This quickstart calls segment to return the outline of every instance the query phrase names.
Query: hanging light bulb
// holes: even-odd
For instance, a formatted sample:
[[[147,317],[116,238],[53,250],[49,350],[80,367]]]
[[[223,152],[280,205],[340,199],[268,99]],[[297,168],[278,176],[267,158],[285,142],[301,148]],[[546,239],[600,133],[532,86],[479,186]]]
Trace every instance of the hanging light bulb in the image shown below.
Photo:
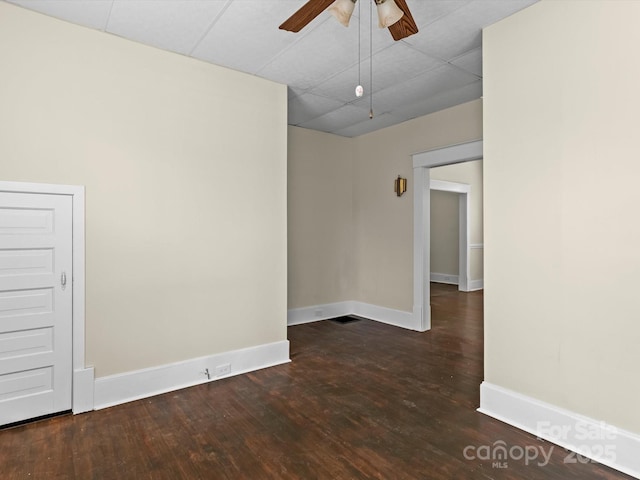
[[[379,23],[379,28],[385,28],[390,26],[394,24],[401,19],[404,13],[396,4],[394,0],[375,0],[377,8]]]
[[[328,8],[329,13],[331,13],[343,26],[348,27],[350,19],[354,10],[357,0],[335,0]]]
[[[361,98],[364,94],[364,89],[362,85],[358,85],[355,89],[355,93],[356,97]]]

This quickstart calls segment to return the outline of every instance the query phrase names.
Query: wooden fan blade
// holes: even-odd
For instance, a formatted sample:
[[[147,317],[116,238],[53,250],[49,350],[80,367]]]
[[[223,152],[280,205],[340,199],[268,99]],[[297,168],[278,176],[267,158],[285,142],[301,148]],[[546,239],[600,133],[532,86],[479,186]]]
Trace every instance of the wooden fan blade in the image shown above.
[[[278,27],[281,29],[293,32],[298,32],[308,24],[334,2],[334,0],[310,0]]]
[[[394,0],[400,9],[404,12],[404,16],[397,22],[388,27],[393,38],[397,41],[407,37],[416,33],[419,31],[417,26],[411,14],[408,6],[405,0]]]

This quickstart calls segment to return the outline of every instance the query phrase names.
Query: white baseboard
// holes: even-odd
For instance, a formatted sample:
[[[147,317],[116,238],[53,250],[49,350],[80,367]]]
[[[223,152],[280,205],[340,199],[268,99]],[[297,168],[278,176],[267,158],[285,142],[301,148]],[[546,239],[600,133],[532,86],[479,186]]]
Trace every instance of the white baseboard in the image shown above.
[[[635,434],[555,406],[489,383],[484,381],[481,386],[479,412],[483,413],[571,451],[565,458],[568,464],[584,461],[576,457],[576,453],[634,477],[640,479],[640,435]]]
[[[446,284],[459,285],[459,276],[457,275],[446,274],[431,272],[430,275],[430,282],[441,283]],[[482,290],[484,287],[484,283],[482,278],[477,280],[469,280],[468,288],[469,289],[465,291],[471,291]]]
[[[95,380],[95,409],[100,409],[184,388],[223,378],[289,362],[289,342],[287,340],[278,342],[256,346],[188,360],[171,364],[99,378]],[[207,368],[211,379],[207,378],[206,372]]]
[[[418,330],[420,326],[415,324],[413,313],[378,306],[360,302],[353,302],[354,309],[352,314],[383,323],[384,323],[411,330]]]
[[[431,272],[430,275],[430,281],[432,282],[448,284],[459,285],[459,276],[457,275],[445,274],[441,273]]]
[[[92,367],[74,370],[73,375],[73,401],[72,410],[74,414],[84,413],[94,409],[94,368]]]
[[[319,305],[288,310],[287,319],[287,325],[290,326],[308,323],[353,314],[353,302],[348,301]]]
[[[288,310],[288,326],[296,325],[334,318],[342,316],[355,315],[368,319],[412,330],[418,330],[419,326],[415,325],[414,316],[412,312],[407,312],[354,301],[347,301],[330,304],[326,304]]]

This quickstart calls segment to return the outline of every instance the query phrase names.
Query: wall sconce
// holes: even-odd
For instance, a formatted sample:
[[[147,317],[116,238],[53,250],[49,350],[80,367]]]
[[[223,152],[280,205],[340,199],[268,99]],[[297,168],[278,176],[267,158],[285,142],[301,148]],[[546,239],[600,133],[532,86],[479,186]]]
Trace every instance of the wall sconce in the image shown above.
[[[407,178],[402,178],[399,174],[398,177],[394,182],[394,190],[398,197],[402,196],[402,194],[406,192],[407,186]]]

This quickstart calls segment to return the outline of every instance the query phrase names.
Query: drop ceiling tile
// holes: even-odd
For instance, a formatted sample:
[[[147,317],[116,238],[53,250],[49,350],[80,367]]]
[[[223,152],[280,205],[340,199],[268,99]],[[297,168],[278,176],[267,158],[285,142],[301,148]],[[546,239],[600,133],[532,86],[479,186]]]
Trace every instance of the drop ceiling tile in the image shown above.
[[[444,91],[437,95],[431,96],[403,106],[394,110],[392,113],[395,117],[404,121],[426,115],[467,102],[478,99],[482,97],[482,81],[478,80],[474,82],[457,88]]]
[[[364,119],[368,119],[368,110],[350,105],[345,105],[326,114],[304,123],[300,124],[301,127],[333,133],[334,132],[345,128],[351,125],[362,122]]]
[[[192,51],[192,56],[213,63],[249,73],[255,74],[274,58],[304,36],[305,31],[297,34],[282,30],[277,27],[287,18],[288,13],[283,12],[295,11],[297,2],[285,2],[274,0],[236,0],[230,4],[206,35]],[[243,24],[249,27],[244,29]],[[309,25],[307,29],[313,28]]]
[[[291,125],[299,125],[312,120],[325,114],[333,110],[341,108],[344,104],[337,100],[308,93],[290,99],[288,106],[288,123]]]
[[[164,0],[160,2],[156,0],[114,0],[113,6],[107,27],[108,32],[149,45],[179,53],[188,54],[226,4],[226,0]]]
[[[372,119],[366,118],[366,119],[339,130],[333,132],[331,133],[347,137],[354,137],[369,133],[377,130],[391,126],[400,122],[401,120],[388,113],[382,113],[384,114],[377,115]]]
[[[477,81],[478,77],[450,65],[445,65],[402,83],[395,84],[379,92],[375,93],[373,97],[374,111],[393,112],[397,109],[409,105],[419,103],[430,97],[439,95],[448,90],[457,88]],[[359,106],[368,105],[369,101],[366,97],[353,104]]]
[[[539,1],[540,0],[509,0],[505,2],[505,0],[474,0],[464,7],[468,16],[476,16],[483,29],[487,27]]]
[[[349,38],[349,31],[334,21],[326,21],[302,37],[291,37],[291,41],[295,41],[270,63],[257,73],[261,76],[279,82],[305,89],[311,88],[318,82],[335,75],[357,61],[357,51],[353,49],[347,49],[344,45],[353,45],[353,39]],[[283,32],[289,35],[300,35],[287,32]]]
[[[309,92],[316,94],[334,98],[346,103],[356,99],[355,92],[355,88],[360,80],[363,85],[369,82],[364,80],[368,76],[369,62],[367,58],[360,67],[360,76],[359,73],[359,66],[356,64],[340,72],[329,79],[311,88]]]
[[[373,71],[374,87],[374,91],[379,90],[378,83],[383,88],[399,81],[405,81],[442,65],[441,61],[416,50],[400,42],[396,42],[388,48],[374,55]]]
[[[442,59],[447,61],[465,52],[481,46],[481,28],[475,25],[473,20],[466,17],[460,17],[459,15],[451,14],[429,25],[421,35],[415,35],[404,40],[415,48],[428,54]]]
[[[420,19],[420,24],[418,24],[419,31],[417,35],[424,29],[428,28],[429,24],[469,4],[472,0],[431,0],[427,1],[421,0],[408,0],[407,3],[414,19]]]
[[[297,88],[293,86],[288,86],[287,90],[288,94],[288,99],[290,100],[307,92],[305,91],[307,90]]]
[[[379,91],[400,81],[404,81],[417,76],[436,67],[443,65],[442,61],[430,57],[400,42],[395,42],[387,48],[374,54],[373,63],[373,92]],[[371,90],[370,79],[370,62],[368,58],[363,60],[361,65],[355,64],[310,90],[310,92],[339,99],[345,102],[356,101],[355,88],[359,80],[367,92]]]
[[[112,0],[95,0],[91,1],[75,0],[8,0],[12,3],[54,17],[73,23],[100,30],[104,30],[109,16]]]
[[[479,77],[482,77],[482,48],[478,48],[467,52],[460,56],[453,59],[450,63],[463,69]]]

